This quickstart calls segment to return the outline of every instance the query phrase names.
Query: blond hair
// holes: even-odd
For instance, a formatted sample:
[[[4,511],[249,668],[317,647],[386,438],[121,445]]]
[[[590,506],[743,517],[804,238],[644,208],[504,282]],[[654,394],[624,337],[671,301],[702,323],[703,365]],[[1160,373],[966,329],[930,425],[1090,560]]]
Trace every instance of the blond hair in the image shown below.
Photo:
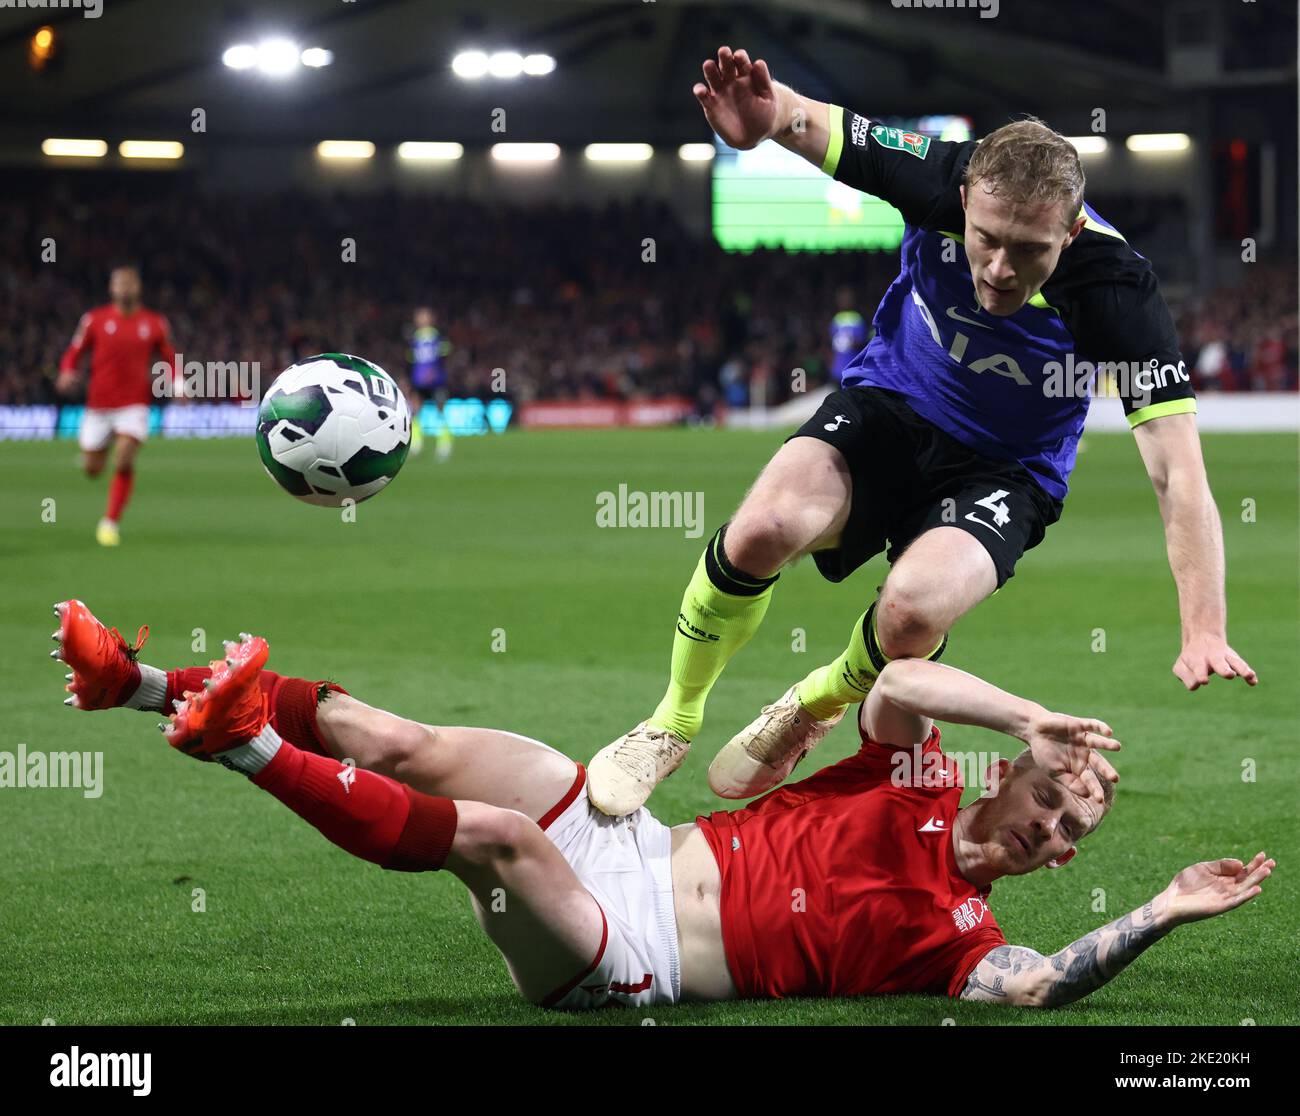
[[[1092,760],[1098,753],[1091,753],[1089,761],[1089,765],[1096,775],[1102,791],[1103,805],[1101,813],[1089,834],[1096,831],[1113,806],[1116,789],[1115,784],[1101,774],[1096,768]],[[1030,747],[1026,747],[1013,759],[1013,766],[1024,769],[1031,769],[1037,766]]]
[[[1000,127],[980,141],[965,170],[965,182],[968,189],[983,181],[990,193],[1019,204],[1062,204],[1066,211],[1065,224],[1071,226],[1082,208],[1085,178],[1077,151],[1069,141],[1037,118],[1029,117]]]

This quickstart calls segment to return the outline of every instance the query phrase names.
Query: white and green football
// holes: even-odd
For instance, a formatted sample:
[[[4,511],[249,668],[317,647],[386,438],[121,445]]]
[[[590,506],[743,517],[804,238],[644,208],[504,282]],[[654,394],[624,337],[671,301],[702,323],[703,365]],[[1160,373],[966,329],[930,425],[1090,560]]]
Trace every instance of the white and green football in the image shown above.
[[[305,359],[287,368],[273,383],[260,404],[256,435],[259,456],[268,474],[289,494],[314,505],[340,507],[347,500],[362,502],[382,490],[399,471],[409,452],[412,419],[408,403],[395,381],[380,366],[354,355],[327,353]]]

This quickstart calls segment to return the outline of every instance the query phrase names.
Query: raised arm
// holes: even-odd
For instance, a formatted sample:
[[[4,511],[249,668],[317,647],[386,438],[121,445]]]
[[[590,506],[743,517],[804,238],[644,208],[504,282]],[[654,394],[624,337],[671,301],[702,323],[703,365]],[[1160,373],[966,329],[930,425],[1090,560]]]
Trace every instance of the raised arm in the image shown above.
[[[946,142],[872,121],[846,108],[815,100],[773,81],[764,60],[751,60],[746,51],[723,47],[703,64],[703,80],[692,89],[715,133],[730,146],[744,151],[770,139],[807,160],[825,174],[850,187],[870,194],[894,206],[908,223],[921,224],[945,202],[951,210],[959,205],[958,185],[963,144]]]
[[[1181,652],[1172,669],[1189,691],[1201,687],[1215,674],[1230,679],[1241,675],[1251,687],[1258,682],[1254,670],[1226,642],[1225,567],[1221,521],[1208,484],[1194,414],[1168,414],[1138,425],[1134,431],[1138,447],[1154,488],[1164,524],[1168,559],[1177,587],[1181,622]]]
[[[1097,776],[1116,782],[1119,777],[1106,759],[1093,750],[1116,751],[1122,747],[1104,721],[1051,712],[1039,704],[1007,692],[971,674],[943,664],[917,659],[898,659],[885,665],[863,706],[862,727],[871,740],[907,749],[929,736],[932,720],[971,725],[998,731],[1024,742],[1031,748],[1035,762],[1076,793],[1089,798],[1101,798]]]
[[[764,60],[751,61],[746,51],[722,46],[715,59],[706,60],[703,65],[704,81],[695,85],[693,91],[711,127],[724,142],[739,150],[749,149],[770,138],[821,168],[824,163],[830,139],[830,105],[799,94],[788,87],[773,81]]]
[[[1276,864],[1261,851],[1247,865],[1234,858],[1204,862],[1183,869],[1166,889],[1143,906],[1077,940],[1055,954],[1046,957],[1027,947],[1011,945],[995,946],[974,968],[959,998],[1034,1007],[1056,1007],[1078,1000],[1109,981],[1145,950],[1181,924],[1201,920],[1238,907],[1260,893],[1262,883]]]

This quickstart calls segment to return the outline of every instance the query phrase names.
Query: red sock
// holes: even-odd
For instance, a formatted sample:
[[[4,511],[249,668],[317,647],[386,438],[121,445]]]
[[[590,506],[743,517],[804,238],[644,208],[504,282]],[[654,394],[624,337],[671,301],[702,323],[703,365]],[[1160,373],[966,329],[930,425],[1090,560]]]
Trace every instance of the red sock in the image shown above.
[[[346,690],[334,683],[283,676],[264,670],[260,676],[263,693],[268,695],[272,727],[284,738],[299,743],[300,748],[327,756],[328,750],[318,728],[317,715],[321,688],[325,687],[328,691],[346,694]]]
[[[302,742],[301,747],[325,756],[328,751],[318,729],[316,717],[319,690],[323,686],[332,692],[347,693],[341,686],[327,682],[316,682],[284,676],[264,670],[259,679],[263,694],[268,696],[271,726],[284,738]],[[173,699],[179,699],[184,692],[199,690],[212,671],[207,667],[191,667],[168,672],[162,712],[171,713]]]
[[[134,475],[133,467],[128,467],[114,472],[110,485],[105,516],[109,521],[118,522],[130,497],[133,485]]]
[[[425,795],[390,778],[302,750],[284,739],[271,762],[251,779],[255,784],[272,794],[331,841],[353,855],[396,871],[435,871],[442,868],[453,841],[457,823],[456,804],[449,798]]]

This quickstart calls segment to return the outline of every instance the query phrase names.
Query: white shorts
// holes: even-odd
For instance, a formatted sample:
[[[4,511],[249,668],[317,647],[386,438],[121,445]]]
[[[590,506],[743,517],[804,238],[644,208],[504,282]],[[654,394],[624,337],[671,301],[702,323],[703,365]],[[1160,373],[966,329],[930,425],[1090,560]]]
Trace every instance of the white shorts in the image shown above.
[[[681,996],[677,931],[673,899],[670,830],[642,807],[633,814],[611,819],[592,806],[585,790],[585,769],[579,764],[578,777],[566,798],[539,823],[601,908],[604,924],[603,941],[591,965],[545,999],[542,1006],[576,1011],[615,1004],[638,1006],[677,1003]]]
[[[149,430],[150,408],[146,403],[110,409],[86,409],[83,414],[79,435],[79,445],[82,450],[92,452],[106,449],[114,435],[119,433],[127,435],[141,442],[147,441]]]

